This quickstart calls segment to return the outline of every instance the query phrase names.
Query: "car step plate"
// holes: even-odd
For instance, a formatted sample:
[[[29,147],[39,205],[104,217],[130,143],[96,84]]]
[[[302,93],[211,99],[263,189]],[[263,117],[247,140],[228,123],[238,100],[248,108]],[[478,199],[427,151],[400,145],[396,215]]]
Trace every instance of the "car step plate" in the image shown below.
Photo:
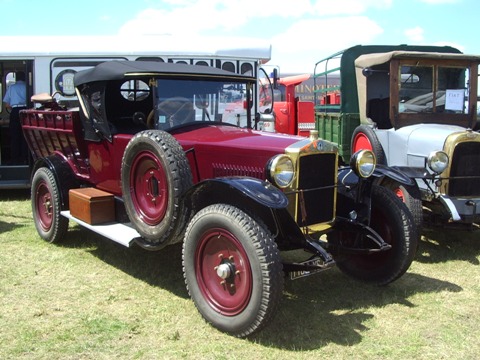
[[[135,239],[142,236],[129,224],[117,223],[109,223],[98,225],[91,225],[79,219],[72,216],[69,211],[61,211],[61,215],[65,217],[74,221],[84,227],[88,228],[94,232],[99,234],[129,248]]]

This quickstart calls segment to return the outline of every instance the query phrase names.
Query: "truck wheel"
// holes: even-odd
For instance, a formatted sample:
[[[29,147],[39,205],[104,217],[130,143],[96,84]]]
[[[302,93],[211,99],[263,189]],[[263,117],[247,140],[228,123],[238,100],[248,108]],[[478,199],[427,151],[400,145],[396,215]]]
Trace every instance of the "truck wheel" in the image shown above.
[[[359,280],[378,285],[385,285],[401,277],[408,269],[414,258],[418,242],[418,237],[412,216],[402,201],[390,190],[381,186],[373,186],[372,193],[372,200],[371,227],[382,236],[385,242],[393,247],[389,250],[369,254],[341,253],[335,258],[338,268],[346,274]],[[331,234],[328,240],[349,247],[353,247],[359,242],[358,235],[345,232]]]
[[[384,180],[380,185],[392,190],[405,204],[410,211],[412,215],[417,232],[420,237],[423,227],[423,207],[420,193],[419,189],[415,186],[405,186],[396,182],[392,180]]]
[[[281,299],[283,288],[283,273],[279,252],[272,236],[266,228],[242,211],[230,205],[216,204],[205,208],[194,216],[186,231],[183,247],[183,270],[187,289],[197,308],[207,322],[219,329],[238,337],[245,337],[262,328],[273,316]]]
[[[351,151],[352,154],[359,150],[365,149],[370,150],[375,154],[378,164],[382,165],[386,165],[386,157],[383,149],[375,133],[372,128],[366,125],[359,125],[354,131],[352,136]]]
[[[186,190],[192,186],[192,177],[188,161],[181,145],[169,134],[163,131],[155,130],[147,130],[139,133],[132,138],[126,147],[122,162],[121,176],[122,180],[122,189],[127,213],[131,222],[144,239],[146,246],[156,246],[163,245],[182,240],[174,237],[183,232],[178,229],[186,227],[187,210],[183,203],[182,196]]]
[[[51,243],[60,241],[65,234],[68,228],[68,219],[64,217],[60,214],[61,206],[60,190],[53,174],[48,168],[42,167],[35,172],[32,180],[31,191],[32,211],[36,229],[40,236],[45,240]]]

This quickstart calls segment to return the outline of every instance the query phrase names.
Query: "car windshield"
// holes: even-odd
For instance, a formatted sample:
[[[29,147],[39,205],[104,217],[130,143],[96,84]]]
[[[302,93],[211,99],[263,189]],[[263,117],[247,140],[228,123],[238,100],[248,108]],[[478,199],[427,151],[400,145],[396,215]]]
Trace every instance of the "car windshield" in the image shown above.
[[[399,112],[404,113],[439,113],[468,114],[469,109],[467,100],[468,90],[468,86],[469,69],[465,67],[416,65],[401,65],[401,75],[399,99]]]
[[[247,126],[247,122],[250,111],[247,105],[247,96],[251,96],[246,83],[216,81],[194,80],[162,79],[154,80],[152,88],[154,105],[154,110],[151,117],[148,121],[151,128],[166,130],[170,128],[184,124],[215,121],[232,124],[243,127]]]

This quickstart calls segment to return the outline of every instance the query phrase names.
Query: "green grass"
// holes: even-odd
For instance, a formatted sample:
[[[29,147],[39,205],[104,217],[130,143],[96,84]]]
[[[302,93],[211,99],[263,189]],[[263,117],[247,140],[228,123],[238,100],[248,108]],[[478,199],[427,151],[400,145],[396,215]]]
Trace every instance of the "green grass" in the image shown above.
[[[204,322],[186,293],[181,267],[181,245],[175,245],[155,253],[123,247],[72,224],[64,244],[47,244],[38,237],[32,219],[28,191],[1,191],[0,199],[0,359],[253,359],[477,359],[480,354],[478,327],[480,320],[480,233],[442,231],[425,233],[415,260],[407,274],[387,287],[373,287],[356,282],[334,269],[306,278],[286,283],[283,300],[276,318],[264,330],[248,339],[238,339],[219,332]]]

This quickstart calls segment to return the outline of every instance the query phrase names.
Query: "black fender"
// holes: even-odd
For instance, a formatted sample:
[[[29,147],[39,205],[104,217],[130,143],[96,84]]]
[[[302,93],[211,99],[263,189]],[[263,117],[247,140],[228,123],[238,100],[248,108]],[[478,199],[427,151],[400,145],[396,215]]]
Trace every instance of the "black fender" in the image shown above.
[[[406,168],[394,167],[383,165],[377,165],[374,172],[372,176],[376,178],[376,183],[381,182],[383,179],[388,178],[393,180],[396,182],[401,184],[405,186],[414,186],[416,183],[414,179],[416,177],[419,175],[418,171],[414,171],[414,169],[410,168]]]
[[[225,203],[239,208],[266,225],[270,230],[275,238],[280,249],[292,249],[305,246],[305,237],[287,209],[288,204],[288,200],[286,196],[281,190],[269,183],[255,178],[245,177],[220,177],[222,178],[208,179],[200,182],[195,185],[185,193],[185,203],[195,213],[207,206],[218,203]]]
[[[397,166],[393,166],[395,167],[390,167],[390,168],[402,173],[406,176],[412,179],[412,180],[422,178],[420,179],[428,178],[432,178],[435,176],[433,175],[428,173],[426,169],[422,167],[417,167]]]
[[[380,184],[386,177],[406,186],[412,186],[416,185],[414,178],[408,173],[397,167],[391,167],[383,165],[377,165],[371,177],[364,179],[358,177],[350,167],[343,167],[338,170],[338,188],[340,193],[353,199],[358,199],[367,195],[372,184]],[[362,192],[354,191],[359,188],[363,191]]]
[[[357,176],[350,167],[344,167],[339,169],[338,174],[337,209],[337,215],[343,217],[347,218],[351,217],[350,213],[353,209],[357,214],[357,219],[362,222],[369,224],[370,220],[371,199],[372,187],[374,184],[379,185],[387,178],[392,180],[405,186],[417,186],[416,182],[411,173],[406,173],[402,168],[376,164],[377,165],[371,177],[364,179]]]
[[[70,189],[76,188],[80,187],[80,181],[76,177],[74,172],[66,160],[58,155],[54,154],[47,157],[37,159],[33,166],[32,177],[39,168],[44,167],[48,168],[53,174],[60,190],[61,209],[65,210],[69,208],[69,198],[68,194]]]
[[[226,201],[228,204],[233,200],[242,203],[245,201],[252,202],[258,206],[276,209],[286,208],[288,204],[288,200],[285,194],[276,187],[265,181],[253,178],[245,177],[224,177],[205,180],[198,183],[186,192],[185,196],[190,199],[195,211],[212,204]]]

